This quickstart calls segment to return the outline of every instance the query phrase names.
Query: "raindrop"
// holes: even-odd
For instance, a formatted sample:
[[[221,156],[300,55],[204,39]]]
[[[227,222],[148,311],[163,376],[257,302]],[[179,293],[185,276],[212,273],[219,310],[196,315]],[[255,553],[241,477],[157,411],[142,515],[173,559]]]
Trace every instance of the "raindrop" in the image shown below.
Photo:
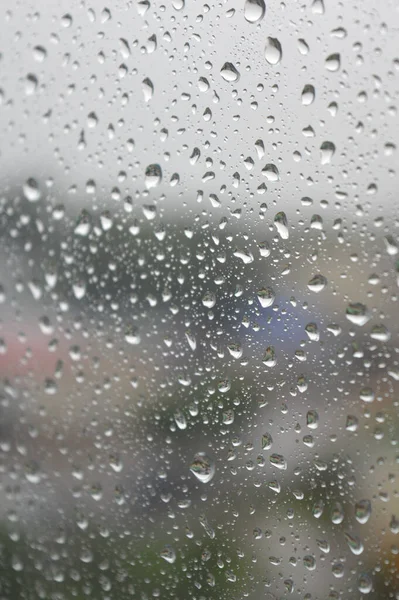
[[[280,237],[285,240],[289,238],[288,221],[285,212],[280,211],[276,214],[274,218],[274,224]]]
[[[281,470],[286,470],[287,468],[287,463],[283,455],[278,454],[274,453],[274,454],[270,455],[269,459],[271,464],[277,468]]]
[[[301,97],[302,101],[302,105],[307,106],[311,105],[314,102],[315,98],[315,89],[313,85],[305,85],[302,91]]]
[[[362,554],[364,547],[362,543],[358,537],[345,532],[344,535],[349,547],[353,554],[358,555]]]
[[[314,323],[310,323],[305,326],[305,330],[308,336],[311,341],[318,341],[320,338],[320,333],[319,333],[317,325]]]
[[[162,550],[160,554],[161,557],[167,562],[171,564],[175,563],[176,557],[176,553],[174,549],[169,545],[166,545]]]
[[[273,367],[275,366],[277,362],[275,354],[275,350],[274,346],[269,346],[265,351],[262,361],[267,367]]]
[[[321,144],[320,148],[321,156],[321,163],[322,165],[329,164],[331,161],[334,155],[335,151],[335,146],[332,142],[326,141]]]
[[[335,72],[339,70],[340,68],[340,54],[337,53],[329,55],[326,59],[325,64],[327,70],[331,72]]]
[[[256,23],[263,19],[266,11],[266,8],[264,0],[245,0],[244,11],[244,16],[247,21],[251,23]]]
[[[269,450],[271,447],[273,443],[273,441],[272,437],[270,433],[264,433],[262,436],[261,445],[262,443],[262,449],[265,450]]]
[[[363,326],[369,321],[370,317],[367,307],[363,304],[358,302],[359,303],[350,303],[346,310],[346,318],[353,323],[359,326]]]
[[[318,293],[322,291],[326,286],[327,284],[327,280],[324,276],[320,274],[315,274],[307,284],[309,289],[313,292]]]
[[[157,164],[151,164],[146,168],[145,175],[145,184],[148,189],[156,187],[161,183],[162,179],[162,172],[161,167]]]
[[[149,78],[145,78],[142,83],[142,88],[145,102],[149,102],[152,99],[154,91],[154,87],[153,84]]]
[[[200,482],[205,483],[210,482],[213,477],[215,473],[215,467],[213,462],[204,452],[200,452],[195,455],[193,460],[190,466],[190,470],[197,478]]]
[[[230,83],[238,81],[240,77],[240,74],[232,63],[226,62],[221,69],[221,74],[224,80]]]
[[[282,50],[280,42],[277,38],[268,37],[265,48],[265,57],[268,63],[272,65],[277,65],[281,61],[282,57]]]
[[[355,517],[357,522],[363,525],[368,521],[371,516],[371,504],[370,500],[359,500],[355,505]]]
[[[33,202],[37,202],[41,197],[41,190],[40,192],[39,186],[37,182],[34,178],[29,178],[25,183],[23,186],[23,192],[28,201]]]
[[[362,573],[359,577],[358,582],[358,588],[361,593],[366,594],[370,593],[372,590],[372,580],[370,576],[366,573]]]
[[[270,287],[264,287],[260,289],[259,289],[257,293],[257,295],[260,305],[261,303],[262,308],[267,308],[273,305],[273,304],[275,300],[275,294],[272,288]]]
[[[268,181],[273,182],[279,181],[279,172],[277,168],[274,164],[266,164],[264,168],[262,170],[262,174],[266,177]]]

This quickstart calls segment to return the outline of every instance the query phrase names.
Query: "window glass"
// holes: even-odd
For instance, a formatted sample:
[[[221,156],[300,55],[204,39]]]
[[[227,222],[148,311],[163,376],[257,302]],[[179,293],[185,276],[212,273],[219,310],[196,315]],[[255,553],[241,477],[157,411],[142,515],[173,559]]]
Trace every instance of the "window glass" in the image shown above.
[[[398,138],[399,5],[396,1],[370,2],[247,0],[116,0],[107,6],[95,0],[27,0],[1,3],[0,94],[0,285],[0,600],[47,600],[170,600],[399,599],[398,382]]]

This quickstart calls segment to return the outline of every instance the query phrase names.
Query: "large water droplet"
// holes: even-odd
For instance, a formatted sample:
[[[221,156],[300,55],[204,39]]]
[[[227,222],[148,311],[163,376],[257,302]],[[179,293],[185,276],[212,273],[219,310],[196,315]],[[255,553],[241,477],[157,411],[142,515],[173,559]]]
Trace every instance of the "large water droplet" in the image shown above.
[[[314,102],[315,98],[315,89],[313,85],[305,85],[302,91],[301,97],[302,103],[302,105],[307,106],[311,105]]]
[[[328,141],[326,141],[321,144],[320,148],[321,156],[321,163],[322,165],[329,164],[331,161],[334,155],[335,151],[335,146],[332,142]]]
[[[285,240],[289,238],[288,221],[285,212],[281,211],[275,215],[274,220],[274,224],[280,237]]]
[[[332,54],[327,57],[325,63],[326,69],[330,71],[331,72],[335,72],[339,70],[340,68],[340,54],[336,53]]]
[[[363,326],[369,321],[370,317],[366,305],[359,303],[350,303],[346,310],[346,316],[348,320],[355,324],[359,326]]]
[[[149,102],[152,99],[154,91],[154,87],[153,84],[149,78],[145,78],[142,83],[142,88],[145,102]]]
[[[213,477],[215,473],[215,467],[213,462],[204,452],[200,452],[195,455],[193,460],[190,466],[190,470],[197,478],[197,479],[203,483],[208,483]]]
[[[362,573],[359,577],[358,582],[358,588],[361,593],[366,594],[370,593],[372,590],[372,580],[370,576],[366,573]]]
[[[156,164],[152,164],[147,167],[145,173],[145,184],[148,189],[153,188],[157,186],[161,183],[162,179],[162,171],[160,165]]]
[[[265,47],[265,57],[268,63],[272,65],[277,65],[281,61],[282,55],[282,48],[280,43],[277,38],[268,37]]]
[[[277,468],[281,470],[286,470],[287,468],[287,463],[283,455],[278,454],[274,453],[274,454],[270,455],[269,459],[271,464]]]
[[[244,11],[244,16],[247,21],[251,23],[256,23],[260,21],[265,16],[266,8],[264,0],[245,0]]]
[[[262,442],[261,440],[263,450],[269,450],[271,447],[273,443],[273,441],[272,437],[270,433],[264,433],[262,436]]]
[[[225,62],[220,72],[224,80],[231,83],[231,82],[235,82],[239,80],[240,76],[239,72],[237,70],[233,64],[229,62]]]
[[[31,202],[37,202],[41,197],[41,192],[39,188],[39,186],[37,182],[34,178],[29,178],[25,183],[23,186],[23,192],[26,198]]]
[[[363,544],[360,539],[356,536],[352,535],[345,531],[344,535],[349,547],[353,554],[358,555],[362,554],[364,548]]]
[[[327,284],[327,280],[324,276],[320,274],[315,274],[307,284],[309,289],[310,290],[316,293],[320,292],[325,288]]]
[[[266,164],[264,168],[262,170],[262,174],[266,177],[268,181],[273,182],[279,181],[279,172],[277,167],[273,164]]]
[[[161,557],[167,562],[171,564],[175,563],[176,557],[176,553],[174,549],[169,545],[166,545],[162,550],[160,554]]]
[[[260,305],[261,303],[262,308],[267,308],[273,305],[275,298],[275,294],[272,288],[270,287],[264,287],[260,289],[259,289],[257,293],[257,295]]]

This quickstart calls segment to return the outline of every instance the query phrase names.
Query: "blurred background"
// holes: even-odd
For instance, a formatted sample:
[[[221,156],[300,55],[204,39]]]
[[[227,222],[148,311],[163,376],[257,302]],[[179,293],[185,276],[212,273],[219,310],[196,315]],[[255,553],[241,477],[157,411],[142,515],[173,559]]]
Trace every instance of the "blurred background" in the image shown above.
[[[201,2],[118,1],[107,7],[96,1],[25,0],[1,5],[0,158],[0,379],[0,600],[181,599],[399,599],[398,382],[398,211],[397,138],[399,4],[395,1],[354,5],[318,0],[289,4],[256,0]]]

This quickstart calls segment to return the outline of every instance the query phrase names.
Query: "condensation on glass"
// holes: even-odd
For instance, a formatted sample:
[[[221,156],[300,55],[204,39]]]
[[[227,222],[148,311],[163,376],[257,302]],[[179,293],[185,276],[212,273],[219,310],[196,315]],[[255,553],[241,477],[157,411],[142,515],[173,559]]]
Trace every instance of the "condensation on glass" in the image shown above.
[[[118,0],[106,6],[94,0],[27,0],[1,3],[0,94],[0,245],[0,379],[0,600],[116,600],[161,598],[165,600],[399,599],[398,236],[398,189],[399,4],[395,1],[375,2],[227,0],[205,2],[188,0]]]

